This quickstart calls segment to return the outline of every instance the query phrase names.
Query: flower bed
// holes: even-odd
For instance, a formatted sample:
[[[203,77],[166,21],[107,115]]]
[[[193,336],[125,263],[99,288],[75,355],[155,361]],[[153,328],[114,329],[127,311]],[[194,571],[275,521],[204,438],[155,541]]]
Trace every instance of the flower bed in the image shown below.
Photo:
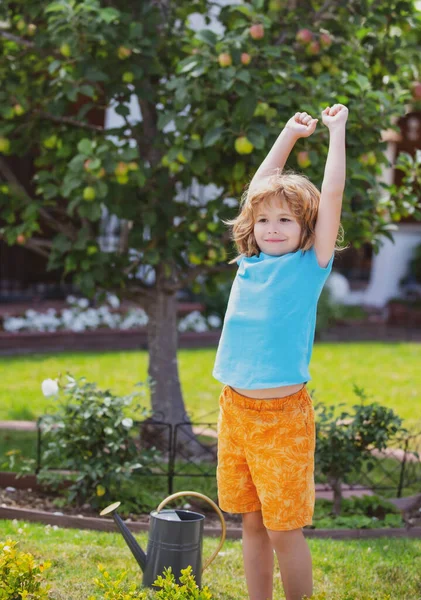
[[[25,310],[21,315],[3,316],[0,332],[0,354],[7,355],[37,352],[121,349],[147,349],[147,328],[148,318],[146,313],[142,308],[130,306],[121,307],[117,297],[109,295],[107,304],[93,309],[86,298],[77,299],[71,296],[67,298],[68,306],[62,309],[50,308],[43,311]],[[195,308],[179,319],[178,326],[180,347],[204,347],[217,345],[220,335],[221,320],[215,314],[205,318],[200,311],[203,307],[199,305],[187,305],[179,304],[179,315],[186,313],[186,309]]]

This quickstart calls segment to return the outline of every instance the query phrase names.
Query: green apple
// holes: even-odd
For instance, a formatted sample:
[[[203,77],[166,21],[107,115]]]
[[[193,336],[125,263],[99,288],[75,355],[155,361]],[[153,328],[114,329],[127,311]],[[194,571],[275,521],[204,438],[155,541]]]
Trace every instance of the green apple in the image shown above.
[[[117,165],[114,171],[114,172],[117,177],[126,175],[129,169],[128,165],[125,162],[121,161],[120,161]]]
[[[235,141],[235,150],[240,154],[249,154],[253,151],[254,147],[252,143],[250,142],[246,136],[239,136]]]
[[[71,56],[71,49],[69,44],[67,43],[63,43],[60,47],[60,51],[63,56],[67,58]]]
[[[302,168],[306,168],[311,165],[311,161],[309,157],[309,153],[306,151],[302,151],[297,154],[297,161],[298,165]]]
[[[320,75],[322,73],[323,69],[323,67],[321,63],[320,62],[316,62],[314,63],[313,63],[311,68],[313,73],[316,75]]]
[[[0,138],[0,153],[5,154],[9,153],[10,147],[10,141],[6,138],[2,136]]]
[[[127,58],[132,54],[132,50],[123,46],[120,46],[117,51],[117,54],[120,59],[123,60]]]
[[[14,108],[14,112],[17,116],[21,116],[25,111],[23,107],[19,104],[15,104],[13,108]]]
[[[52,134],[54,135],[52,135],[44,140],[43,143],[44,147],[45,147],[48,149],[53,149],[57,144],[58,139],[56,135]]]
[[[84,200],[88,201],[92,201],[95,200],[96,196],[96,192],[94,188],[92,186],[88,186],[84,188],[83,192],[83,196]]]
[[[126,72],[124,72],[122,78],[123,82],[128,83],[132,83],[134,80],[134,75],[132,72],[128,71]]]
[[[180,171],[182,167],[181,167],[180,163],[174,161],[169,163],[169,171],[175,174],[179,172]]]
[[[192,264],[200,265],[202,263],[202,259],[198,256],[192,253],[191,252],[188,256],[189,260]]]
[[[230,54],[228,53],[221,53],[218,57],[218,61],[220,66],[223,67],[227,67],[232,65],[232,58]]]
[[[266,115],[268,110],[270,110],[269,104],[268,104],[264,102],[258,102],[253,116],[264,116]]]

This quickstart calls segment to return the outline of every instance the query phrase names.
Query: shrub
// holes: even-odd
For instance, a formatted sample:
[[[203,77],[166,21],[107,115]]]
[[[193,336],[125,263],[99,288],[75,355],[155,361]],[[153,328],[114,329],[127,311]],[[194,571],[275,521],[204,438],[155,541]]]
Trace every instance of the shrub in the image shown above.
[[[132,581],[131,583],[126,582],[127,571],[124,571],[118,574],[115,579],[112,579],[110,575],[103,565],[99,563],[98,568],[101,576],[94,578],[93,582],[102,595],[98,596],[90,596],[89,600],[96,600],[99,598],[102,600],[145,600],[147,596],[145,591],[140,590],[136,582]]]
[[[206,586],[201,589],[197,586],[192,570],[191,565],[186,568],[181,570],[180,584],[177,583],[170,567],[164,570],[164,576],[159,576],[155,581],[153,585],[161,589],[157,591],[154,597],[163,600],[212,600],[212,596],[209,590]],[[89,600],[145,600],[149,597],[145,590],[140,590],[135,582],[129,584],[125,580],[127,576],[127,571],[122,572],[113,580],[110,575],[102,565],[97,565],[102,577],[94,579],[94,585],[101,591],[101,596],[91,596]]]
[[[63,389],[64,397],[59,406],[57,413],[44,417],[41,424],[43,435],[42,468],[39,474],[40,481],[53,483],[63,476],[51,471],[59,464],[61,468],[77,474],[66,492],[69,502],[76,500],[79,504],[88,502],[95,508],[107,501],[115,499],[115,495],[129,482],[134,472],[140,469],[145,469],[150,461],[155,455],[154,451],[140,450],[135,435],[135,425],[132,419],[126,416],[126,412],[137,393],[122,397],[113,395],[109,390],[103,391],[97,388],[96,384],[87,382],[85,378],[76,379],[67,374],[65,384],[59,387]],[[143,415],[147,412],[142,408]]]
[[[37,564],[33,556],[29,553],[20,552],[17,548],[17,543],[8,538],[5,542],[0,542],[0,600],[48,600],[48,594],[49,586],[44,583],[43,572],[51,565],[48,562]]]
[[[354,384],[354,392],[361,400],[361,404],[353,406],[354,414],[343,411],[339,416],[335,416],[336,406],[328,406],[318,402],[315,406],[317,413],[316,438],[316,449],[315,460],[321,473],[326,476],[334,495],[334,514],[339,516],[341,509],[341,485],[346,476],[353,471],[359,469],[365,461],[369,471],[375,467],[375,460],[370,449],[384,450],[390,438],[398,432],[408,432],[405,428],[401,427],[402,419],[395,414],[393,410],[374,403],[363,405],[366,398],[365,391]],[[345,405],[341,402],[337,407]]]
[[[180,582],[182,585],[176,583],[175,578],[170,567],[164,570],[164,577],[160,576],[157,579],[154,583],[154,586],[162,588],[159,592],[158,591],[154,597],[165,600],[211,600],[212,596],[209,590],[206,586],[201,589],[196,585],[191,566],[186,567],[188,568],[181,570]]]

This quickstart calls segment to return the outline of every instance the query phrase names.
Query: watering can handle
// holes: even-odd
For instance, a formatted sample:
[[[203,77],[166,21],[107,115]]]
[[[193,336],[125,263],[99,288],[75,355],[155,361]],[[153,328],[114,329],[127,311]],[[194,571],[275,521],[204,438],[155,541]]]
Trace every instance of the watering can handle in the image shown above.
[[[187,491],[183,492],[178,492],[173,494],[169,496],[161,502],[157,509],[157,513],[169,502],[179,497],[184,496],[192,496],[200,498],[208,502],[214,509],[217,513],[220,519],[222,528],[220,541],[218,547],[214,552],[211,557],[207,560],[202,569],[202,572],[208,567],[217,555],[221,549],[225,540],[226,534],[226,524],[222,513],[218,506],[211,499],[204,495],[198,492],[192,491]]]

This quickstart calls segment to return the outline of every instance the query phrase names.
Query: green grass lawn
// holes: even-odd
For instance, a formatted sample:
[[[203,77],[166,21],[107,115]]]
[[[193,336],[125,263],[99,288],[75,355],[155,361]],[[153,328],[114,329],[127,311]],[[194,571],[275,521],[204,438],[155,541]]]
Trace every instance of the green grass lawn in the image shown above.
[[[404,539],[382,538],[370,540],[353,540],[345,541],[308,539],[312,555],[314,584],[314,600],[415,600],[421,597],[421,539]],[[91,579],[98,575],[97,564],[102,562],[113,577],[123,569],[129,571],[129,576],[141,582],[141,572],[120,534],[102,533],[80,530],[55,529],[39,524],[27,524],[20,522],[0,521],[0,540],[8,536],[20,542],[21,549],[32,552],[39,561],[50,560],[53,566],[45,573],[52,587],[51,600],[85,600],[96,591]],[[215,600],[242,600],[247,598],[243,567],[241,541],[229,541],[225,543],[221,553],[204,573],[202,583],[209,586]],[[216,539],[204,538],[204,557],[208,557],[218,544]],[[285,598],[280,583],[278,566],[276,567],[274,597],[278,599]],[[136,535],[142,546],[146,545],[146,534]]]
[[[421,345],[414,343],[319,343],[315,345],[311,366],[312,379],[307,386],[314,392],[314,399],[330,404],[344,403],[350,407],[359,401],[353,392],[353,383],[365,389],[370,401],[376,401],[395,410],[405,421],[406,427],[421,429],[420,401],[421,389]],[[148,355],[146,351],[124,351],[99,353],[69,353],[0,358],[0,419],[33,419],[45,412],[54,410],[54,402],[42,396],[40,385],[44,378],[54,378],[60,373],[70,372],[76,376],[84,376],[104,388],[109,388],[115,393],[126,394],[135,390],[135,383],[146,381],[147,373]],[[182,388],[187,409],[196,420],[205,416],[210,420],[216,420],[221,384],[211,377],[216,348],[179,350],[178,359]],[[145,394],[143,404],[149,407],[149,395]]]

